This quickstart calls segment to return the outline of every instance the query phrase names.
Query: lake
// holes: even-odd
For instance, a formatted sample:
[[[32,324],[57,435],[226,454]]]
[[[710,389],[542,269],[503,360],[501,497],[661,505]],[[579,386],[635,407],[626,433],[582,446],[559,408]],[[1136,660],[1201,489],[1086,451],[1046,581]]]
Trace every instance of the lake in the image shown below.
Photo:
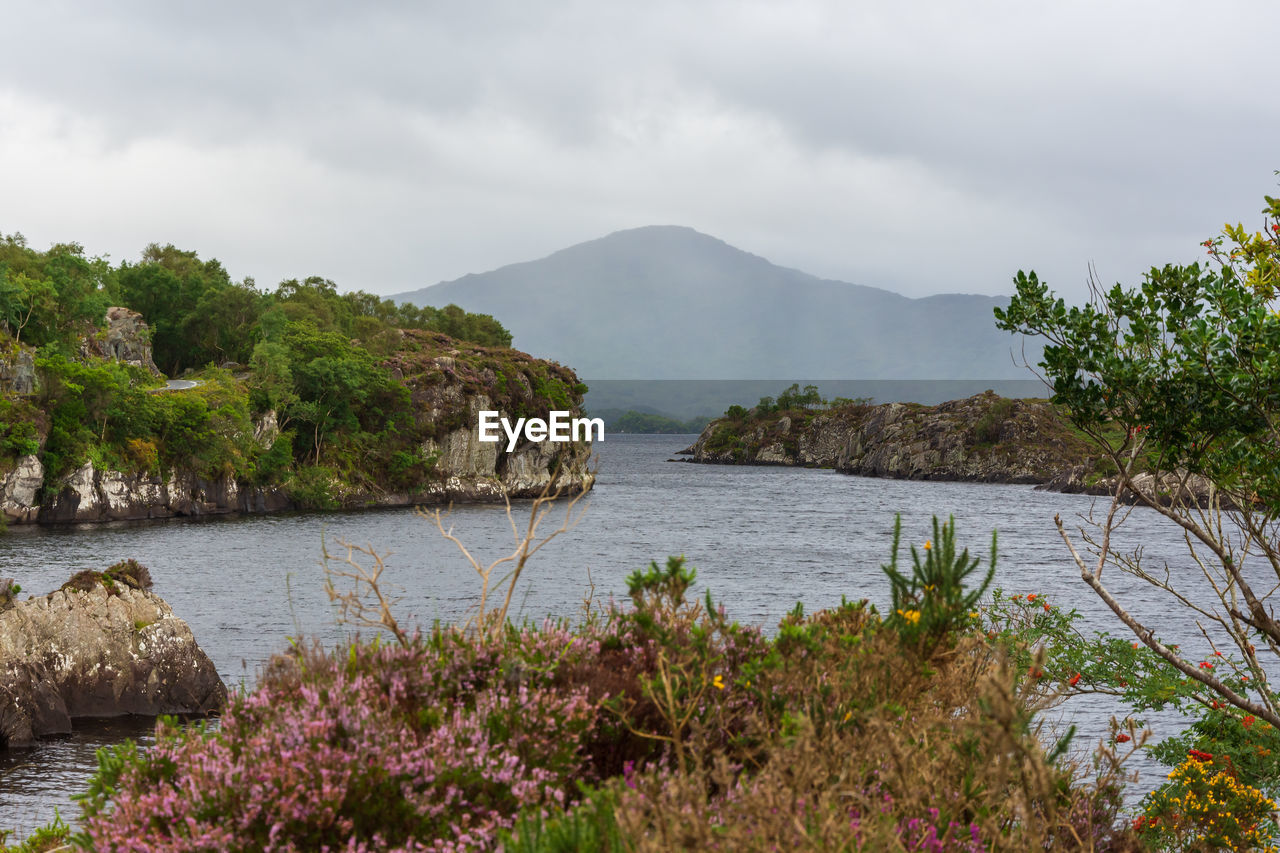
[[[681,553],[698,571],[698,596],[707,587],[737,621],[771,627],[799,600],[810,610],[865,597],[884,605],[890,596],[880,565],[888,559],[895,513],[902,513],[904,546],[930,537],[930,516],[955,514],[959,544],[986,558],[993,528],[1000,532],[996,584],[1011,593],[1038,593],[1052,603],[1081,609],[1089,626],[1120,633],[1121,627],[1083,583],[1052,523],[1055,512],[1074,523],[1094,504],[1089,497],[1041,492],[1027,486],[880,480],[809,469],[711,466],[667,461],[696,437],[612,435],[598,445],[599,478],[582,521],[532,558],[515,598],[516,618],[574,617],[590,594],[599,602],[625,594],[625,576],[655,560]],[[80,569],[99,569],[131,557],[149,567],[158,593],[185,619],[229,686],[253,684],[257,668],[295,637],[309,637],[332,646],[347,636],[325,596],[321,543],[345,540],[389,552],[385,579],[403,596],[395,611],[404,625],[466,619],[480,590],[475,572],[431,523],[407,508],[346,513],[307,513],[50,528],[14,527],[0,539],[0,575],[15,577],[27,593],[47,593]],[[66,817],[79,813],[70,800],[96,766],[94,749],[129,736],[147,738],[150,722],[125,719],[80,725],[75,736],[0,755],[0,828],[18,829],[18,838],[52,818],[56,807]],[[512,533],[501,506],[458,506],[444,523],[486,564],[513,550]],[[1120,548],[1143,546],[1148,564],[1189,565],[1182,539],[1156,513],[1137,509],[1122,529]],[[1109,582],[1147,619],[1157,619],[1167,639],[1195,648],[1194,627],[1137,582],[1114,572]],[[1107,717],[1121,709],[1093,699],[1070,714],[1082,727],[1077,742],[1089,746],[1104,734]],[[1158,783],[1164,770],[1141,764],[1146,788]],[[1179,718],[1159,718],[1159,737],[1175,732]],[[528,501],[513,505],[517,522],[527,520]],[[543,526],[549,531],[562,520],[557,512]]]

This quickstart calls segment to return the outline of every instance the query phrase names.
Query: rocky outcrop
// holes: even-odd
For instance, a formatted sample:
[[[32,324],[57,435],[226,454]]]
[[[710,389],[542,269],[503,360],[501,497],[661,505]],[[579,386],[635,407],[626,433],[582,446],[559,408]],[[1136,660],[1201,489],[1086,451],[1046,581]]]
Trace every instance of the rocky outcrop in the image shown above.
[[[730,464],[772,464],[831,467],[844,473],[902,479],[930,479],[1014,483],[1042,483],[1075,466],[1091,468],[1090,447],[1073,433],[1048,402],[1006,399],[989,392],[935,406],[896,403],[873,406],[847,406],[821,413],[804,413],[736,422],[725,418],[711,423],[689,450],[695,462]]]
[[[510,349],[480,347],[427,331],[400,332],[402,348],[383,364],[409,392],[414,422],[412,432],[416,453],[403,452],[409,473],[395,482],[370,482],[357,476],[347,483],[319,468],[300,471],[295,478],[264,487],[230,474],[204,477],[189,469],[165,469],[154,461],[147,470],[122,471],[100,468],[90,460],[52,480],[36,455],[1,461],[0,510],[10,522],[81,523],[276,511],[296,507],[292,495],[300,494],[313,505],[352,508],[534,497],[549,489],[570,493],[592,488],[594,478],[589,469],[591,442],[523,442],[508,452],[506,442],[480,442],[477,429],[480,411],[492,410],[514,422],[520,417],[547,417],[551,410],[580,411],[584,387],[569,369]],[[86,343],[86,356],[113,357],[151,365],[145,326],[136,312],[111,308],[108,331]],[[253,426],[254,453],[268,450],[282,431],[277,412],[267,411]]]
[[[108,307],[105,317],[105,328],[86,338],[80,348],[81,357],[87,359],[94,357],[108,359],[144,369],[158,377],[162,373],[153,362],[150,340],[150,331],[141,314],[124,307]]]
[[[35,367],[34,349],[18,343],[0,342],[0,392],[19,395],[30,395],[35,393],[39,388],[38,377]]]
[[[22,523],[36,521],[40,509],[39,494],[44,478],[44,468],[38,457],[32,453],[19,458],[16,467],[0,480],[0,513],[7,522]]]
[[[592,445],[587,441],[558,444],[547,442],[524,442],[508,453],[505,448],[505,438],[500,442],[480,442],[477,429],[469,426],[450,431],[440,441],[428,440],[422,448],[423,455],[436,458],[435,467],[444,476],[424,495],[431,500],[501,501],[504,495],[514,498],[536,497],[549,487],[569,493],[592,488],[594,477],[588,468]],[[468,424],[477,424],[480,410],[498,410],[486,394],[467,399]]]
[[[256,488],[240,482],[233,477],[205,478],[188,471],[174,472],[167,476],[96,469],[92,462],[87,462],[55,484],[56,494],[41,506],[36,520],[42,523],[79,523],[215,515],[244,512],[264,512],[289,508],[291,503],[287,495],[279,489]]]
[[[41,736],[70,732],[75,718],[124,715],[202,714],[217,710],[228,696],[211,660],[198,646],[187,623],[176,617],[168,604],[145,588],[150,583],[136,563],[125,563],[103,572],[82,572],[57,591],[20,601],[0,594],[0,747],[26,744]],[[0,587],[8,590],[11,582],[0,579]]]

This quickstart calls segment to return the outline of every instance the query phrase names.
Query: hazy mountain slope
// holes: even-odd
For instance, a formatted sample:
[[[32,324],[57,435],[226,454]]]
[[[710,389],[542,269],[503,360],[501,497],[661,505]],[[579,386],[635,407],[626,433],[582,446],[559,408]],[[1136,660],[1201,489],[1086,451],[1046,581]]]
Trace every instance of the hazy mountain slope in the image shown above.
[[[470,311],[494,314],[513,334],[515,347],[570,365],[584,378],[647,378],[778,379],[797,376],[820,378],[1028,378],[1024,369],[1013,366],[1009,353],[1019,347],[1016,338],[995,328],[991,309],[1008,301],[1004,298],[952,294],[913,300],[881,289],[822,279],[776,265],[687,227],[651,226],[616,233],[530,261],[396,295],[395,299],[438,306],[455,303]]]

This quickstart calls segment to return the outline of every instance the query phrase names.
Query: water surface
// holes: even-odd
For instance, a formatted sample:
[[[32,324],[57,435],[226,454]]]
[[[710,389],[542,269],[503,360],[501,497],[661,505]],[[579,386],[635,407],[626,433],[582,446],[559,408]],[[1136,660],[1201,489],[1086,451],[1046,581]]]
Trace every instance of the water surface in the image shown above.
[[[956,516],[960,543],[986,557],[993,528],[999,531],[998,585],[1013,593],[1036,592],[1052,602],[1084,610],[1088,625],[1118,632],[1120,627],[1082,582],[1052,523],[1056,513],[1073,522],[1089,512],[1093,499],[1018,486],[869,479],[810,469],[709,466],[667,461],[694,436],[611,436],[599,445],[599,479],[582,522],[534,556],[515,599],[518,618],[574,617],[591,594],[599,601],[624,594],[627,573],[679,553],[698,569],[698,596],[707,586],[739,622],[771,626],[799,600],[809,610],[838,604],[842,596],[888,602],[888,586],[879,567],[888,557],[895,513],[902,513],[905,542],[923,542],[933,514]],[[150,568],[156,589],[188,623],[229,686],[252,685],[257,668],[292,637],[307,636],[332,645],[345,637],[324,592],[322,541],[335,553],[339,539],[370,546],[387,555],[385,579],[403,596],[395,610],[404,625],[467,619],[480,589],[475,572],[431,523],[407,508],[335,514],[309,513],[48,528],[16,527],[0,539],[0,574],[14,576],[28,593],[54,589],[75,572],[133,557]],[[75,736],[0,755],[0,825],[26,831],[52,818],[55,808],[74,816],[70,795],[82,789],[98,746],[148,731],[127,721],[79,726]],[[485,564],[512,551],[512,531],[500,506],[455,507],[445,522]],[[1124,526],[1118,547],[1146,546],[1145,560],[1190,570],[1182,541],[1157,514],[1139,509]],[[1142,617],[1156,621],[1171,640],[1195,647],[1194,628],[1150,590],[1115,572],[1110,581]],[[1072,711],[1091,742],[1104,733],[1106,717],[1118,708],[1092,701]],[[514,505],[517,522],[526,520],[529,501]],[[1144,764],[1149,785],[1164,772]],[[563,516],[554,513],[543,525],[550,530]]]

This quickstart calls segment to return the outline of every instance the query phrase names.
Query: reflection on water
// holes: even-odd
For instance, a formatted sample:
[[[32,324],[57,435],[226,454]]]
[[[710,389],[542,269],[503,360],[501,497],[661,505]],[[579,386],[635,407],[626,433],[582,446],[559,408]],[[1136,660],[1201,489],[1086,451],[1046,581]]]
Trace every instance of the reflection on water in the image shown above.
[[[611,436],[600,445],[600,478],[583,522],[535,556],[522,581],[517,619],[577,614],[590,583],[599,599],[625,594],[625,575],[669,554],[683,554],[698,571],[698,597],[708,587],[739,622],[772,626],[799,600],[808,610],[835,605],[844,596],[887,603],[888,589],[879,565],[887,560],[895,513],[902,513],[905,542],[927,537],[931,515],[956,515],[959,544],[986,556],[992,528],[999,530],[1000,558],[996,583],[1011,593],[1033,592],[1086,613],[1086,630],[1120,628],[1082,583],[1052,525],[1055,512],[1070,520],[1090,509],[1088,497],[1037,492],[1025,486],[874,480],[819,470],[691,465],[667,461],[694,436]],[[292,636],[307,635],[330,645],[345,639],[322,587],[321,541],[343,539],[390,552],[385,578],[401,589],[397,613],[405,625],[466,619],[478,588],[474,572],[430,524],[407,508],[339,514],[294,514],[200,521],[171,521],[58,528],[14,528],[0,539],[0,573],[14,576],[27,592],[54,589],[72,573],[132,557],[150,567],[157,592],[188,622],[229,686],[252,685],[257,669]],[[0,758],[0,827],[30,829],[52,818],[55,807],[75,815],[69,799],[95,767],[94,747],[150,731],[135,720],[79,726],[76,736]],[[457,507],[446,522],[484,564],[511,551],[511,529],[499,506]],[[1190,568],[1181,540],[1154,512],[1136,511],[1117,538],[1119,548],[1145,544],[1148,562]],[[1145,586],[1117,573],[1110,581],[1138,614],[1159,624],[1168,639],[1194,649],[1199,643],[1193,626]],[[1095,700],[1071,711],[1081,728],[1079,743],[1089,747],[1120,707]],[[1149,764],[1141,768],[1150,785],[1164,774]],[[1181,722],[1173,718],[1159,736],[1171,734]]]
[[[143,745],[153,742],[154,718],[125,716],[106,719],[77,720],[73,734],[44,740],[32,747],[0,751],[0,829],[17,829],[16,841],[24,837],[33,829],[53,819],[55,807],[68,822],[80,812],[71,801],[70,795],[82,790],[88,774],[97,766],[96,751],[105,744],[117,743],[130,738]]]

